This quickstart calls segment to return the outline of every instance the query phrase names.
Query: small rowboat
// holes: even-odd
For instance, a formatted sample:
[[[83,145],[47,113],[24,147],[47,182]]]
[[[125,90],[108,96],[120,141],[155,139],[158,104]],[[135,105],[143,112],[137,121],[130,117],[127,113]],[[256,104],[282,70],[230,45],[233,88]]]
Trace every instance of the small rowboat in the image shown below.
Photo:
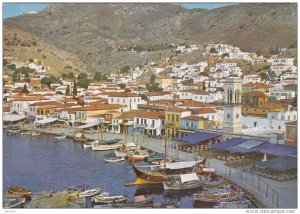
[[[113,158],[107,158],[106,157],[105,162],[107,162],[111,163],[124,161],[126,159],[124,157],[120,158],[117,157]]]
[[[27,131],[25,132],[21,132],[21,135],[31,135],[33,133],[31,131]]]
[[[15,134],[19,132],[20,130],[19,129],[15,130],[12,130],[10,129],[6,131],[10,134]]]
[[[95,188],[93,189],[87,190],[79,193],[79,198],[83,198],[92,197],[99,194],[101,191],[101,189],[99,188]]]
[[[92,148],[92,143],[94,142],[86,142],[88,143],[83,143],[83,147],[86,148]]]
[[[137,155],[128,155],[128,160],[131,161],[143,161],[146,157],[150,156],[147,154],[141,154]]]
[[[210,203],[219,202],[229,202],[237,200],[241,198],[243,194],[244,193],[230,190],[220,189],[215,189],[217,190],[202,191],[199,193],[197,193],[193,194],[193,197],[194,201],[198,201]]]
[[[31,135],[31,136],[35,137],[33,136],[37,136],[41,134],[41,132],[32,132]]]
[[[68,136],[64,135],[62,136],[60,136],[54,137],[55,141],[59,141],[63,140]]]
[[[127,197],[122,195],[118,196],[100,196],[94,197],[94,203],[110,204],[114,203],[118,203],[123,202],[127,200]]]
[[[30,197],[32,192],[32,190],[27,190],[20,186],[8,186],[8,191],[9,193],[18,195],[22,197]]]

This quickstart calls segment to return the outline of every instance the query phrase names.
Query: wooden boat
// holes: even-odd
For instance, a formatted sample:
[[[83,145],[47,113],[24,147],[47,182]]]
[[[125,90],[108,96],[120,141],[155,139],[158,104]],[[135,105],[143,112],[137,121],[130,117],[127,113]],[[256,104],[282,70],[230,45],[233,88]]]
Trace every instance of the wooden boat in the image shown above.
[[[8,192],[14,194],[19,195],[21,197],[30,197],[32,192],[32,190],[27,190],[20,186],[10,186],[9,184],[8,188]]]
[[[127,197],[122,195],[118,196],[104,196],[94,197],[94,203],[110,204],[115,203],[125,202],[127,199]]]
[[[239,199],[244,195],[242,194],[244,193],[231,190],[223,189],[213,189],[215,190],[203,191],[193,194],[193,197],[194,201],[198,201],[210,203],[219,202],[228,202],[235,201]]]
[[[98,141],[98,140],[93,142],[91,148],[95,151],[101,151],[114,150],[121,147],[122,146],[124,145],[121,143],[119,143],[120,139],[112,139],[114,140],[102,141]]]
[[[202,186],[203,184],[203,178],[198,176],[196,173],[188,173],[190,174],[172,175],[164,176],[163,185],[165,190],[182,190],[198,188]]]
[[[67,136],[65,135],[61,136],[58,136],[54,137],[55,141],[60,141],[66,139]]]
[[[101,189],[99,188],[93,188],[95,189],[90,189],[79,193],[79,198],[83,198],[92,197],[99,194],[101,191]]]
[[[128,156],[129,155],[125,152],[127,151],[122,151],[119,149],[115,149],[115,156],[119,158],[124,158]]]
[[[123,157],[121,158],[115,157],[111,158],[107,158],[106,157],[105,162],[107,162],[111,163],[124,161],[126,159]]]
[[[154,196],[148,195],[137,195],[139,196],[135,196],[134,199],[134,203],[140,204],[144,204],[153,203],[154,198],[152,197]]]
[[[4,196],[3,201],[3,207],[4,209],[13,208],[17,208],[25,204],[26,198],[5,198]]]
[[[250,201],[248,200],[237,200],[239,201],[225,202],[220,202],[219,205],[213,207],[216,208],[227,208],[231,209],[236,208],[245,208],[243,209],[249,208],[250,204]]]
[[[137,185],[158,184],[162,184],[163,182],[163,177],[166,175],[182,174],[190,172],[193,172],[198,164],[201,164],[206,160],[204,159],[200,161],[187,161],[170,163],[166,163],[166,167],[162,166],[144,166],[150,168],[146,170],[140,168],[143,168],[138,166],[133,162],[132,161],[132,166],[137,178],[135,179],[137,180],[131,183],[125,184],[125,186]]]
[[[88,139],[83,133],[79,132],[77,133],[73,136],[73,140],[77,141],[78,142],[87,142],[88,140]]]
[[[41,134],[41,132],[32,132],[31,135],[31,136],[35,137],[33,136],[37,136]]]
[[[128,160],[131,161],[142,161],[146,159],[144,158],[146,158],[150,155],[148,154],[135,154],[131,155],[128,155]]]
[[[7,131],[6,129],[7,133],[11,134],[15,134],[20,132],[20,130],[18,129],[12,130],[14,129],[7,129]]]

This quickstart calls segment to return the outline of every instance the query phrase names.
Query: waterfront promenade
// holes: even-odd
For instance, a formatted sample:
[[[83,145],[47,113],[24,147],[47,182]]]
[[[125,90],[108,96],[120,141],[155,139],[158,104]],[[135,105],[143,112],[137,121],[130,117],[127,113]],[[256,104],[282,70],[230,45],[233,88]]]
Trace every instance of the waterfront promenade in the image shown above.
[[[239,173],[236,168],[231,168],[230,176],[228,172],[229,168],[226,166],[224,161],[219,160],[209,157],[206,166],[210,167],[215,169],[216,173],[233,182],[244,189],[249,193],[254,196],[258,204],[263,207],[274,208],[278,205],[278,208],[297,208],[297,180],[293,180],[282,182],[280,182],[265,178],[261,178],[255,174],[255,178],[248,177],[248,181],[252,179],[254,180],[258,178],[262,180],[266,183],[278,194],[278,198],[270,199],[270,195],[267,194],[267,199],[263,190],[257,191],[256,184],[254,183],[245,182],[245,180],[241,179],[237,179],[237,177],[231,175],[235,175]],[[134,139],[136,143],[137,138],[140,145],[156,152],[164,153],[165,148],[163,140],[155,138],[148,138],[143,135],[136,136],[128,135],[127,138],[127,142],[133,142]],[[173,155],[181,160],[192,160],[196,159],[195,154],[181,151],[178,151],[174,149],[169,149],[174,147],[174,143],[173,145],[168,144],[167,149],[169,155]],[[71,137],[74,135],[75,130],[71,128],[53,128],[50,130],[42,130],[49,133],[65,134]],[[103,138],[106,139],[121,138],[119,139],[125,140],[126,136],[123,134],[103,133]],[[98,133],[91,134],[85,134],[88,138],[93,139],[98,139]],[[29,128],[26,124],[24,128]],[[268,189],[265,191],[268,192]],[[274,203],[270,202],[273,201]]]

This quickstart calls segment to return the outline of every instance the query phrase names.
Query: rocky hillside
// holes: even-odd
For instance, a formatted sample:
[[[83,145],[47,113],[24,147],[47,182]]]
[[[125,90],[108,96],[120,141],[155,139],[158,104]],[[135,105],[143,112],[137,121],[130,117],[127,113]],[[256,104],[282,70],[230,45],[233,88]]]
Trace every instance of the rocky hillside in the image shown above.
[[[28,32],[37,37],[77,56],[87,65],[89,71],[115,71],[126,65],[138,65],[150,60],[162,59],[170,53],[169,45],[173,43],[178,45],[182,43],[191,44],[218,41],[239,46],[244,50],[253,51],[259,51],[277,47],[288,47],[297,42],[297,4],[242,4],[211,10],[188,10],[178,5],[170,4],[99,4],[53,4],[37,14],[24,15],[7,19],[3,22]],[[127,51],[133,46],[140,46],[148,52],[137,52]],[[154,52],[150,46],[159,46]]]
[[[74,73],[83,72],[87,72],[86,65],[77,57],[72,54],[65,51],[61,50],[50,44],[40,39],[33,36],[32,35],[17,28],[12,27],[8,24],[4,24],[3,29],[3,56],[7,58],[11,58],[14,63],[22,64],[31,59],[36,59],[44,63],[44,65],[51,68],[48,72],[49,75],[60,75],[60,73],[74,71]]]

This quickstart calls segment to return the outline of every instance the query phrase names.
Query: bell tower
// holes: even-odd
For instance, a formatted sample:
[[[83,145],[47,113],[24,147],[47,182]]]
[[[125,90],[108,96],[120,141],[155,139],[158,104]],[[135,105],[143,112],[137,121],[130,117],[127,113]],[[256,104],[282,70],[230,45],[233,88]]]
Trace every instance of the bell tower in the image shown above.
[[[224,113],[223,128],[223,132],[226,133],[232,133],[236,134],[241,133],[241,99],[242,87],[242,83],[240,79],[236,77],[228,77],[225,82],[224,87]]]

